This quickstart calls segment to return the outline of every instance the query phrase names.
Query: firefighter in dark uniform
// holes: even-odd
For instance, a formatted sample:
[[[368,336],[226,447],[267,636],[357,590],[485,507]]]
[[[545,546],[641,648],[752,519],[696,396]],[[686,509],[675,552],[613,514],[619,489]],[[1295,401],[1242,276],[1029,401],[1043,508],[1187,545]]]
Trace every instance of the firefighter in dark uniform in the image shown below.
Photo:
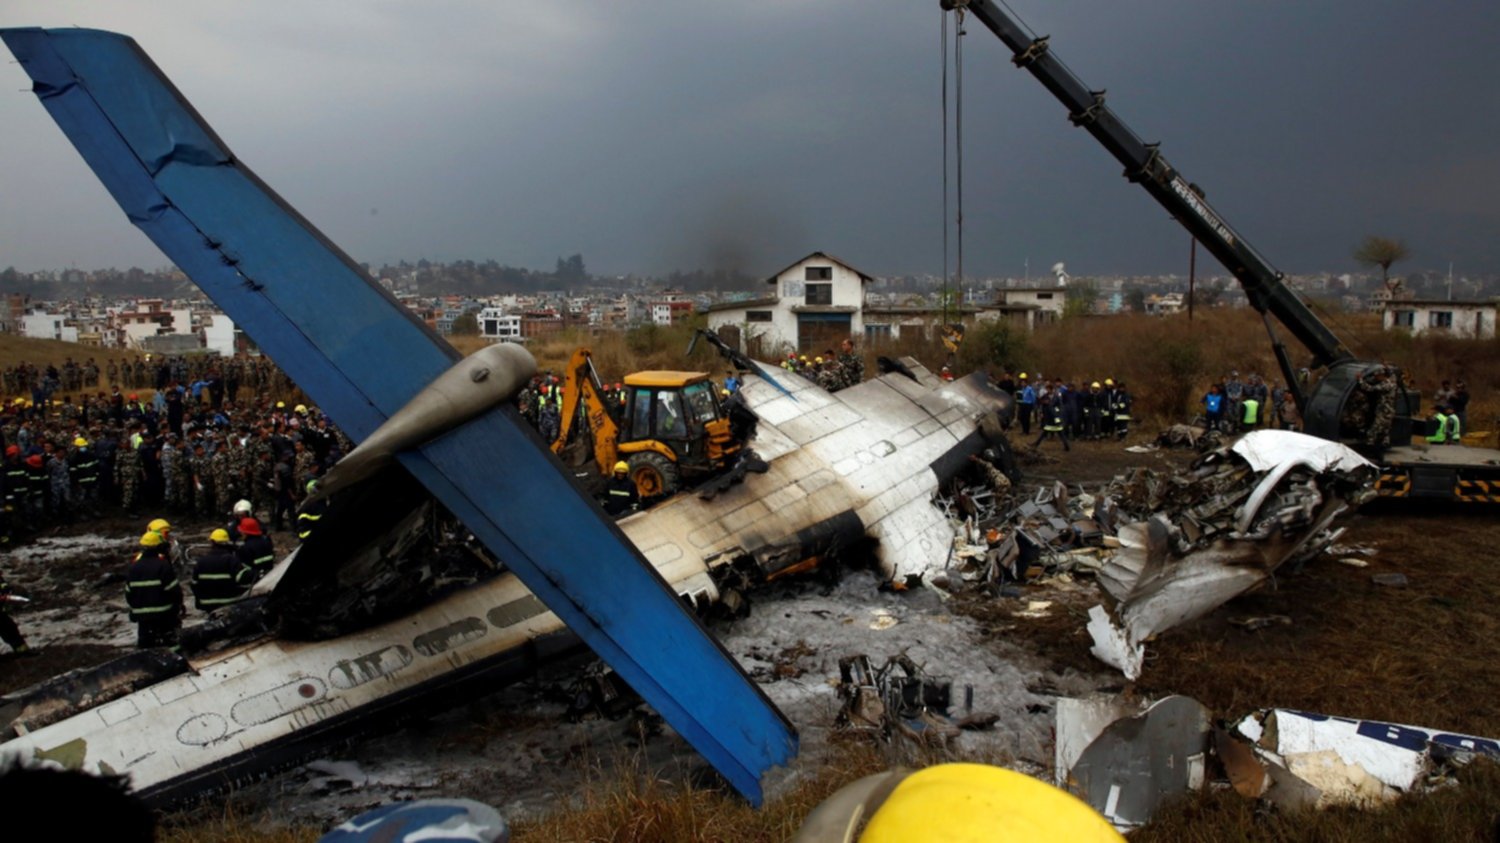
[[[6,605],[11,597],[11,589],[4,579],[3,574],[0,574],[0,639],[10,646],[13,652],[19,655],[30,655],[36,653],[30,647],[13,619],[9,616]]]
[[[314,497],[319,482],[313,478],[306,483],[306,499],[298,510],[296,520],[296,530],[299,542],[305,542],[326,512],[328,505],[328,497]]]
[[[602,502],[603,507],[608,514],[616,517],[639,508],[639,495],[635,483],[628,475],[629,468],[627,462],[619,461],[614,465],[611,479],[607,483]]]
[[[126,597],[130,612],[130,619],[138,624],[138,648],[167,647],[176,652],[183,610],[183,598],[177,574],[167,556],[167,545],[161,534],[149,530],[140,539],[141,550],[129,567],[126,579]]]
[[[271,540],[265,536],[261,524],[251,516],[241,520],[238,530],[244,539],[237,552],[240,565],[236,582],[246,588],[266,575],[275,564],[275,552]]]
[[[237,581],[241,565],[236,548],[231,542],[227,531],[221,528],[213,530],[210,536],[210,548],[195,559],[191,584],[197,608],[208,613],[227,605],[237,602],[243,598],[246,588]]]

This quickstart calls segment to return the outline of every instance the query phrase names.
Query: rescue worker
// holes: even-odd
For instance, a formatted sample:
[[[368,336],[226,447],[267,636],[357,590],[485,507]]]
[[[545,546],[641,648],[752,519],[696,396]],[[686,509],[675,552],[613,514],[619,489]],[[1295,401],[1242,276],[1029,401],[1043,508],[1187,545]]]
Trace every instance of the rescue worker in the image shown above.
[[[158,532],[148,531],[140,539],[141,550],[129,567],[126,578],[126,595],[130,619],[138,625],[138,648],[166,647],[174,651],[178,650],[178,638],[183,610],[183,599],[178,576],[167,556],[166,542]]]
[[[1023,372],[1018,375],[1019,391],[1017,398],[1018,415],[1023,436],[1029,436],[1033,413],[1036,407],[1037,397],[1035,388],[1029,383],[1027,374]]]
[[[24,508],[27,495],[27,474],[26,467],[21,459],[21,447],[13,444],[6,447],[5,452],[3,474],[4,512],[5,519],[4,542],[9,543],[19,540],[21,525],[27,523],[24,518]]]
[[[305,486],[306,496],[304,502],[298,510],[296,518],[296,528],[299,542],[305,542],[313,531],[326,512],[328,505],[328,497],[314,497],[319,482],[315,478],[308,481]]]
[[[1088,390],[1081,398],[1081,402],[1084,421],[1084,437],[1093,441],[1101,438],[1104,427],[1103,423],[1108,409],[1101,383],[1094,380],[1090,385]]]
[[[1060,398],[1049,394],[1041,400],[1040,417],[1041,432],[1037,440],[1033,443],[1033,447],[1038,447],[1047,438],[1055,437],[1060,439],[1066,452],[1071,450],[1066,429],[1064,423]]]
[[[1430,444],[1447,444],[1448,418],[1445,405],[1438,404],[1434,410],[1434,414],[1428,427],[1431,432],[1424,440]]]
[[[238,529],[244,539],[237,552],[240,568],[237,573],[236,582],[246,588],[266,575],[275,564],[275,552],[271,540],[265,536],[261,524],[253,518],[248,517],[241,520]]]
[[[244,535],[240,533],[240,526],[246,518],[255,521],[264,533],[263,524],[254,516],[252,503],[248,500],[242,499],[235,503],[232,509],[230,523],[225,527],[233,542],[240,542],[244,540]]]
[[[14,653],[22,655],[34,655],[34,650],[29,646],[14,620],[8,615],[7,606],[12,596],[12,589],[4,579],[3,574],[0,574],[0,639],[10,646]]]
[[[613,467],[612,475],[607,484],[601,504],[608,515],[617,517],[626,513],[636,511],[639,506],[639,495],[635,482],[628,476],[629,466],[625,461],[618,461]]]
[[[94,516],[98,513],[100,471],[98,457],[94,454],[89,442],[81,436],[74,439],[75,449],[69,457],[69,470],[71,482],[76,492],[76,503],[81,512],[88,516]]]
[[[243,599],[246,589],[237,580],[241,565],[236,550],[226,530],[220,527],[210,532],[210,548],[194,560],[191,588],[195,598],[195,605],[199,610],[210,612]]]
[[[1366,434],[1366,444],[1377,447],[1383,447],[1389,444],[1391,427],[1395,412],[1396,384],[1389,367],[1381,366],[1369,371],[1356,382],[1357,392],[1366,396],[1368,405],[1373,412]]]
[[[1131,417],[1133,399],[1126,386],[1125,382],[1121,381],[1116,383],[1113,401],[1114,430],[1117,440],[1123,440],[1127,437]]]
[[[1261,404],[1253,392],[1247,391],[1241,402],[1242,415],[1240,421],[1242,431],[1249,431],[1254,429],[1259,425]]]
[[[1447,440],[1445,444],[1453,445],[1457,445],[1461,443],[1462,429],[1462,418],[1454,408],[1450,400],[1447,408],[1448,412],[1445,430]]]

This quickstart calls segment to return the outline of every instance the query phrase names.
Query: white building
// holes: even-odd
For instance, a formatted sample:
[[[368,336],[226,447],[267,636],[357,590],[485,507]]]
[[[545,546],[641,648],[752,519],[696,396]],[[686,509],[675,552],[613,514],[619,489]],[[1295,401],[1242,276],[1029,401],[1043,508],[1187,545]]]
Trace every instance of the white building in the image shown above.
[[[235,352],[235,344],[237,331],[233,322],[226,314],[213,314],[203,330],[205,348],[212,353],[231,358]]]
[[[771,294],[760,299],[717,304],[708,309],[708,327],[722,335],[738,332],[740,349],[754,356],[768,359],[790,349],[814,353],[837,346],[843,339],[864,336],[864,285],[874,279],[850,265],[823,252],[815,252],[784,268],[766,280]]]
[[[1387,330],[1404,329],[1417,336],[1430,331],[1444,332],[1456,337],[1490,339],[1495,338],[1497,312],[1500,308],[1500,299],[1493,299],[1487,302],[1408,299],[1383,302],[1381,307],[1382,327]]]
[[[21,317],[21,332],[24,337],[59,340],[70,342],[78,342],[78,328],[64,325],[65,317],[59,314],[33,312],[25,314]]]
[[[503,307],[490,307],[482,308],[478,315],[478,322],[480,335],[493,341],[522,342],[521,316],[517,314],[507,315]]]

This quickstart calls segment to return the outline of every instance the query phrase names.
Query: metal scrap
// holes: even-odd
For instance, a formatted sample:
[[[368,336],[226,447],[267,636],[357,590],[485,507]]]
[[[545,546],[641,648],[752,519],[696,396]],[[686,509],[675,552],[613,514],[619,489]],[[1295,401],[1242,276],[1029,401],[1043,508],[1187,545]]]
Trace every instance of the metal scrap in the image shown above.
[[[836,721],[836,728],[875,736],[885,740],[898,735],[923,745],[943,747],[962,730],[988,728],[998,720],[997,714],[972,711],[973,687],[965,686],[963,713],[956,716],[950,712],[952,685],[949,681],[929,677],[904,653],[889,657],[881,667],[875,668],[868,656],[862,654],[841,658],[839,662],[840,680],[838,691],[844,702]]]

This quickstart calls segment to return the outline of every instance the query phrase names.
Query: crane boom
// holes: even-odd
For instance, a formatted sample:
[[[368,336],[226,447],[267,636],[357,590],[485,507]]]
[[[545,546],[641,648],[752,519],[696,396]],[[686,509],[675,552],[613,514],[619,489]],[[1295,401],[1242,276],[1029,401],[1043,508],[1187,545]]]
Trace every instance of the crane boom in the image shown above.
[[[1157,143],[1145,143],[1106,106],[1104,90],[1090,90],[1051,50],[1047,36],[1034,37],[992,0],[940,0],[944,9],[967,9],[988,28],[1013,52],[1012,63],[1032,73],[1067,109],[1070,122],[1086,130],[1125,166],[1124,177],[1140,185],[1236,277],[1256,311],[1276,318],[1312,353],[1314,368],[1353,358],[1347,348],[1309,309],[1284,281],[1284,276],[1269,263],[1208,204],[1199,190],[1166,161]],[[1289,386],[1303,405],[1299,380],[1278,343],[1278,358]]]

